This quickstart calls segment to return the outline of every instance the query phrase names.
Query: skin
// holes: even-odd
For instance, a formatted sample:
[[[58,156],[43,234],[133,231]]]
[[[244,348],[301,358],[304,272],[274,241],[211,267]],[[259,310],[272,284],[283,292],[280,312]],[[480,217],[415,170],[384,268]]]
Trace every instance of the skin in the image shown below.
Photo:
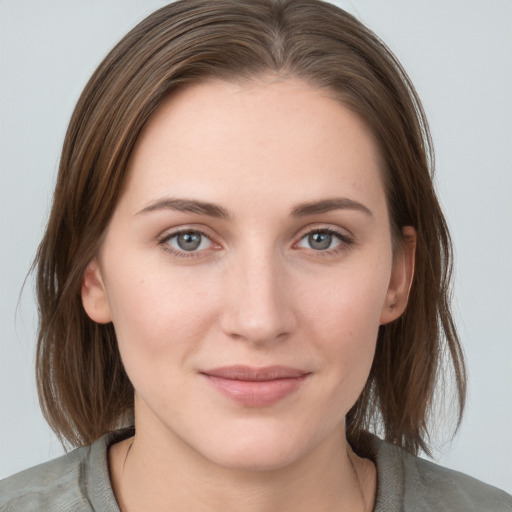
[[[379,326],[398,318],[405,308],[414,268],[414,233],[411,227],[403,231],[410,243],[393,257],[389,219],[376,144],[361,120],[328,94],[299,80],[267,77],[242,85],[215,80],[187,87],[164,102],[146,125],[130,159],[128,181],[107,230],[100,252],[85,271],[82,292],[83,305],[93,321],[114,324],[124,365],[135,389],[136,436],[110,449],[110,468],[114,491],[122,510],[177,510],[316,511],[372,509],[377,479],[373,463],[351,454],[345,435],[345,416],[361,392],[370,371]],[[248,408],[219,393],[200,372],[233,364],[255,366],[286,365],[309,373],[298,390],[273,405]],[[229,213],[229,218],[217,218],[201,213],[150,207],[170,197],[218,204]],[[301,203],[347,197],[369,209],[345,208],[293,217],[291,213]],[[205,232],[198,250],[180,252],[176,230]],[[325,228],[336,231],[327,250],[312,244],[311,233],[325,236]]]

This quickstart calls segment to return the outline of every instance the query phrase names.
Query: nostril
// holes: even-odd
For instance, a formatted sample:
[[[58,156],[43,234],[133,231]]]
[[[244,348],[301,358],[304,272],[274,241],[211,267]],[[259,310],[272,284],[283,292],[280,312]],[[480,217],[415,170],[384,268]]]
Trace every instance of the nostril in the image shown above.
[[[238,300],[236,307],[231,308],[226,308],[222,313],[221,324],[223,331],[234,339],[244,340],[256,344],[263,344],[281,341],[292,332],[295,324],[291,311],[285,303],[278,304],[274,301],[265,303],[258,306],[248,301]]]

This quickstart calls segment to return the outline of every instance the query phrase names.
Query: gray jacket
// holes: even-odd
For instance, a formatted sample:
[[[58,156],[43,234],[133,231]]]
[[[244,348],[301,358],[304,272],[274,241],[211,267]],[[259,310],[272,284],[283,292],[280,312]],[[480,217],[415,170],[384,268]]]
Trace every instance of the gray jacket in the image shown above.
[[[409,454],[400,448],[382,441],[374,436],[368,436],[363,446],[357,448],[356,452],[371,459],[376,463],[378,476],[377,494],[374,512],[460,512],[512,512],[512,496],[502,491],[461,473],[450,470]],[[24,471],[0,481],[0,512],[31,512],[35,511],[56,512],[120,512],[110,484],[107,459],[108,446],[134,434],[132,429],[124,429],[107,434],[90,446],[79,448],[59,458]]]

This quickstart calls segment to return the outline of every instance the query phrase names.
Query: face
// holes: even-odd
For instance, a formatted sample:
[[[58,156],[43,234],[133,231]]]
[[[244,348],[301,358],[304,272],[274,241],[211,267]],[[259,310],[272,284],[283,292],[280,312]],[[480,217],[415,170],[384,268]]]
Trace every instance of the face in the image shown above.
[[[130,161],[128,181],[110,223],[99,254],[86,270],[82,290],[83,305],[93,321],[114,323],[123,362],[136,393],[135,408],[137,434],[146,432],[223,467],[254,468],[280,468],[343,439],[345,415],[362,391],[372,363],[379,325],[394,320],[404,310],[412,268],[407,256],[393,258],[388,213],[376,146],[368,130],[359,118],[323,91],[296,80],[268,80],[241,86],[217,80],[188,87],[162,103],[141,134]]]

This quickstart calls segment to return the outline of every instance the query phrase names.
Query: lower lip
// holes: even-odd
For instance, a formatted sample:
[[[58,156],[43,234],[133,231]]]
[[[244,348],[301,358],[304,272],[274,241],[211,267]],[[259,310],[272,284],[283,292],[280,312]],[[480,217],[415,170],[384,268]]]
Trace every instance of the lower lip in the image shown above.
[[[249,381],[230,379],[203,374],[214,388],[224,395],[236,402],[247,407],[265,407],[270,406],[278,402],[297,391],[306,378],[308,374],[298,377],[277,379],[262,381]]]

